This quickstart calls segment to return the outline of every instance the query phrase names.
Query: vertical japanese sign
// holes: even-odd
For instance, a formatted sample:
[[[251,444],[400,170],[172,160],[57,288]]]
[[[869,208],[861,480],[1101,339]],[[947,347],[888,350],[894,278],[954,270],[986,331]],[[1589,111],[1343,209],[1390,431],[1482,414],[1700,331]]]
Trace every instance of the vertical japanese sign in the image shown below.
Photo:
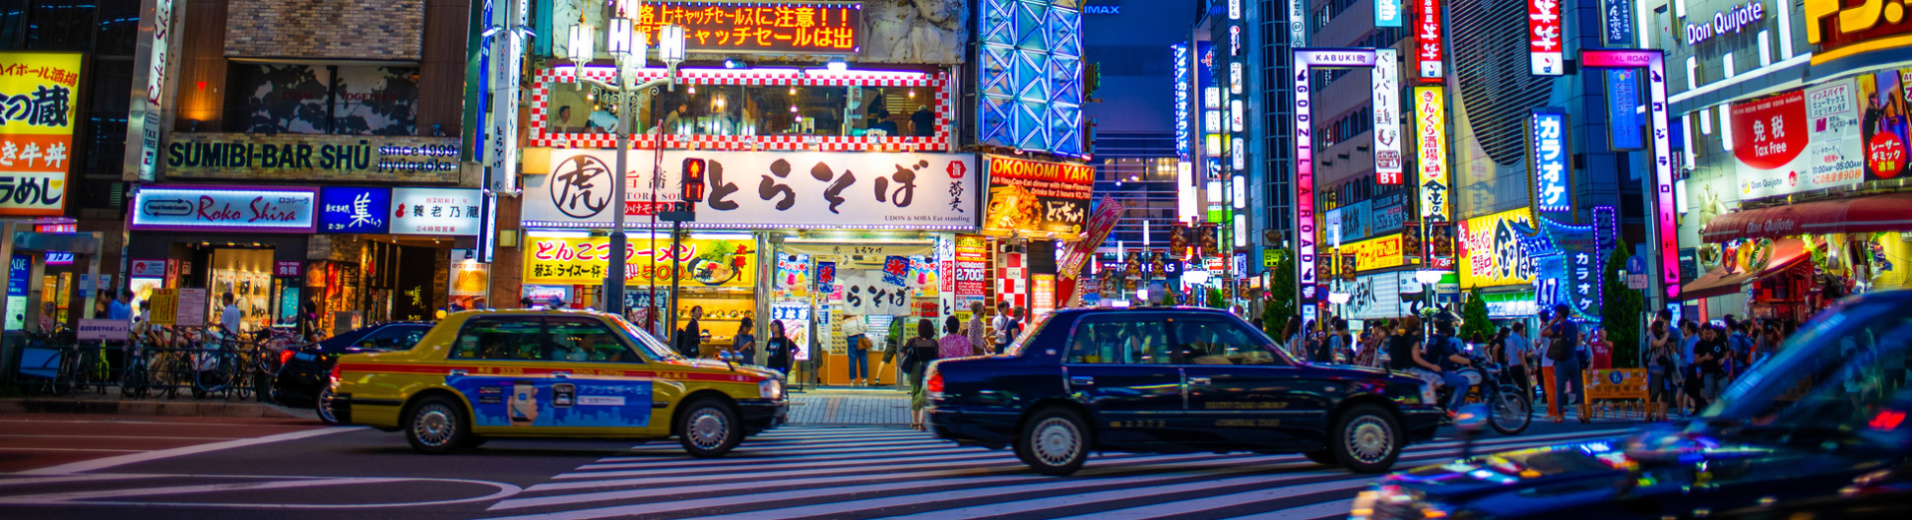
[[[1440,0],[1418,0],[1419,9],[1416,14],[1416,61],[1419,65],[1421,82],[1438,83],[1445,79],[1443,64],[1445,56],[1444,48],[1445,44],[1442,32],[1442,9]]]
[[[1189,161],[1193,138],[1191,105],[1192,101],[1191,92],[1193,87],[1190,83],[1190,58],[1187,43],[1178,43],[1170,47],[1175,61],[1173,66],[1175,90],[1174,104],[1175,112],[1175,144],[1178,157],[1183,161]]]
[[[1375,64],[1372,76],[1373,142],[1376,184],[1385,185],[1401,185],[1404,171],[1400,130],[1399,93],[1398,50],[1391,48],[1375,50]],[[1390,0],[1380,0],[1383,5]]]
[[[1425,222],[1449,221],[1446,193],[1449,186],[1446,152],[1447,138],[1444,86],[1419,86],[1414,88],[1418,135],[1417,143],[1419,174],[1418,185],[1421,195],[1421,208],[1420,215]]]
[[[1633,4],[1634,0],[1604,0],[1603,12],[1604,42],[1609,45],[1631,46],[1635,43],[1633,26],[1634,22]]]
[[[1563,74],[1563,39],[1560,0],[1527,0],[1530,49],[1531,74],[1538,76],[1558,76]]]
[[[1565,113],[1549,109],[1534,109],[1530,119],[1530,163],[1534,180],[1533,187],[1534,207],[1537,213],[1571,212],[1571,199],[1569,194],[1570,176],[1567,154],[1567,122]]]
[[[503,30],[492,35],[490,58],[492,69],[489,80],[492,111],[489,117],[490,127],[486,133],[490,142],[485,145],[485,163],[491,170],[491,189],[509,191],[517,187],[517,128],[520,78],[524,48],[524,34],[519,30],[527,21],[529,0],[493,0],[505,7],[492,9],[491,27]]]
[[[148,42],[149,48],[145,55],[148,60],[141,74],[145,74],[145,89],[143,99],[135,100],[129,112],[129,132],[136,127],[140,133],[137,173],[140,181],[154,181],[161,139],[161,105],[166,84],[174,0],[156,0],[151,25],[152,37]]]
[[[1654,148],[1655,220],[1654,228],[1658,246],[1656,253],[1660,260],[1661,284],[1668,300],[1677,298],[1680,290],[1680,276],[1678,256],[1678,235],[1673,194],[1673,174],[1667,108],[1667,98],[1663,54],[1658,50],[1602,51],[1586,51],[1582,53],[1581,66],[1589,68],[1646,69],[1650,103],[1648,107]]]
[[[960,299],[980,299],[985,296],[988,262],[988,244],[983,235],[961,234],[955,236],[954,261],[954,291]]]
[[[1637,82],[1638,70],[1617,69],[1604,71],[1607,80],[1609,136],[1609,148],[1616,151],[1637,150],[1644,146],[1641,129],[1643,123],[1640,114],[1635,110],[1641,106]]]
[[[1375,27],[1402,28],[1403,18],[1403,7],[1400,0],[1375,0]]]
[[[62,215],[73,133],[82,55],[78,53],[0,52],[0,99],[5,99],[7,107],[0,115],[0,215]]]
[[[1371,68],[1375,66],[1376,54],[1373,50],[1333,50],[1295,49],[1293,90],[1295,99],[1294,113],[1296,157],[1295,198],[1293,221],[1297,226],[1297,253],[1298,304],[1304,321],[1316,319],[1318,302],[1325,300],[1319,292],[1317,258],[1318,241],[1315,210],[1314,139],[1314,122],[1312,117],[1311,68]]]

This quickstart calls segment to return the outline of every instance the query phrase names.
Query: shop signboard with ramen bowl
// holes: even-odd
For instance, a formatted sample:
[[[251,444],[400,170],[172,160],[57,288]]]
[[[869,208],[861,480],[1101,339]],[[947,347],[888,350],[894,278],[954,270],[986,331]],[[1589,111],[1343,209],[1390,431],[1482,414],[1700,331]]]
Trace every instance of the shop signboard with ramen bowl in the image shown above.
[[[989,185],[989,192],[984,227],[985,234],[1005,235],[1014,233],[1033,234],[1053,234],[1057,237],[1072,240],[1080,234],[1089,215],[1090,200],[1095,168],[1086,164],[1040,161],[985,154],[984,163]]]

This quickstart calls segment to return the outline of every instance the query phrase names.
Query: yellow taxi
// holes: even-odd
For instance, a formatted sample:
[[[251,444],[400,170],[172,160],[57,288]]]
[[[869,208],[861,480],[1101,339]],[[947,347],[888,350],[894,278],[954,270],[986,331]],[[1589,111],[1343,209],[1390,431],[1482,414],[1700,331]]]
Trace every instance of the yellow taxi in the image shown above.
[[[424,453],[443,453],[480,444],[491,438],[607,438],[653,440],[677,436],[688,453],[698,457],[722,457],[746,437],[780,425],[788,414],[783,378],[774,371],[729,362],[683,358],[647,333],[610,314],[575,311],[481,310],[454,313],[433,327],[412,350],[342,356],[330,375],[334,393],[330,406],[341,422],[404,432],[412,447]]]

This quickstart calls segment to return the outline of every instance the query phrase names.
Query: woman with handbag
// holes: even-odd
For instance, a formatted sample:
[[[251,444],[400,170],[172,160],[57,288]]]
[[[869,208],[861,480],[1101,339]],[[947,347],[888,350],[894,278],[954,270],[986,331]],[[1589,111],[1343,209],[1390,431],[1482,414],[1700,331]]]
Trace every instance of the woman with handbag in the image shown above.
[[[919,430],[924,430],[921,412],[926,403],[923,386],[925,373],[929,363],[937,359],[940,343],[935,339],[935,329],[930,319],[921,319],[918,323],[917,330],[918,334],[904,342],[900,355],[902,367],[909,377],[910,384],[912,428]]]

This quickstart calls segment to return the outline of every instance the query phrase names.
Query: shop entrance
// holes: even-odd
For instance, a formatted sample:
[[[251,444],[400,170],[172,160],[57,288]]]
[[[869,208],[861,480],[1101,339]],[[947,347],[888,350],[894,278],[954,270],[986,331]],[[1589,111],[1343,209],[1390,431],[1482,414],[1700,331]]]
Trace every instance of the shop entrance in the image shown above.
[[[231,294],[240,313],[242,330],[251,331],[270,327],[275,323],[273,265],[274,251],[270,249],[222,249],[211,249],[208,274],[207,316],[210,324],[224,323],[224,295]]]

